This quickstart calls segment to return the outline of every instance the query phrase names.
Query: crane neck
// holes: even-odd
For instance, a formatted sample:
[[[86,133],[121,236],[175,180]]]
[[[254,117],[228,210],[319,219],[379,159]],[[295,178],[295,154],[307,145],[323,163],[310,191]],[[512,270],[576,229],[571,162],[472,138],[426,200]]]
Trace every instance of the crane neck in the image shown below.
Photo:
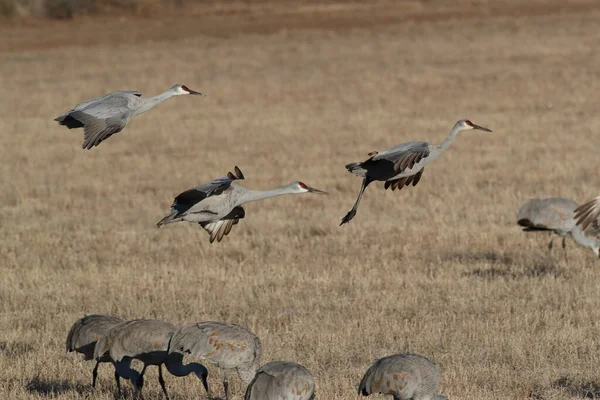
[[[207,391],[208,391],[208,387],[207,380],[208,372],[205,366],[199,363],[193,363],[183,364],[183,355],[180,353],[174,352],[176,353],[170,353],[165,364],[167,369],[172,375],[180,377],[186,376],[193,373],[199,378]]]
[[[274,189],[268,190],[254,190],[242,188],[243,191],[237,200],[235,207],[246,203],[260,200],[277,196],[287,194],[291,194],[298,193],[289,185],[287,185],[282,187]]]
[[[162,93],[152,97],[144,98],[139,109],[136,112],[136,116],[150,110],[151,109],[162,102],[176,95],[175,90],[170,89]]]
[[[136,388],[137,386],[138,380],[140,376],[140,373],[131,367],[131,360],[126,360],[128,361],[124,361],[112,362],[119,376],[125,379],[129,379]]]
[[[446,139],[439,145],[440,151],[441,152],[445,151],[453,142],[456,138],[459,132],[461,131],[460,126],[457,122],[451,130],[448,135]]]

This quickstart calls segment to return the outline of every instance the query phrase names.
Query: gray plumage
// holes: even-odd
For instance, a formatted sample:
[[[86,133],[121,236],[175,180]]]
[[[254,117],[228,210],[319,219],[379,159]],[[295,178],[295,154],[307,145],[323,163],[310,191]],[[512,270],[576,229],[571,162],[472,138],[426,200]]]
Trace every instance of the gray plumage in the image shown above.
[[[377,393],[392,395],[395,400],[447,400],[445,396],[435,395],[439,390],[441,378],[438,366],[427,358],[416,354],[398,354],[378,359],[366,372],[359,386],[358,393],[365,396]]]
[[[341,221],[340,225],[347,223],[355,216],[363,194],[369,184],[375,181],[385,181],[384,189],[401,190],[404,186],[417,185],[422,176],[425,166],[441,155],[455,139],[460,131],[476,129],[491,132],[490,129],[476,125],[468,120],[458,120],[443,143],[439,145],[435,145],[425,142],[412,142],[404,143],[382,152],[373,151],[369,154],[369,158],[365,161],[346,164],[347,171],[364,179],[358,196],[352,208]]]
[[[260,368],[251,382],[248,386],[245,395],[244,400],[311,400],[315,398],[315,385],[313,376],[304,366],[290,362],[270,362]]]
[[[591,231],[598,236],[600,233],[600,195],[598,197],[578,207],[575,211],[575,217],[577,221],[577,225],[581,226],[584,231],[591,227]]]
[[[90,149],[108,138],[112,135],[119,132],[125,128],[130,119],[147,111],[168,98],[179,95],[203,95],[203,94],[189,89],[184,85],[178,84],[163,93],[153,97],[147,98],[141,97],[142,93],[137,91],[123,91],[113,92],[98,98],[82,102],[64,114],[54,119],[61,125],[66,126],[70,129],[77,128],[84,128],[84,139],[82,147],[86,149]]]
[[[600,256],[600,238],[596,237],[592,232],[584,231],[581,226],[576,225],[575,214],[578,205],[575,201],[564,198],[548,198],[544,199],[532,199],[523,204],[519,210],[517,216],[517,223],[524,227],[524,231],[551,231],[562,238],[562,246],[565,252],[566,259],[566,237],[569,235],[578,244],[585,247],[589,247],[595,252],[596,256]],[[555,236],[552,236],[548,246],[550,252],[552,249]]]
[[[223,383],[226,399],[229,398],[228,379],[228,371],[236,369],[241,380],[247,384],[251,382],[260,364],[262,353],[262,346],[258,337],[243,327],[231,323],[207,321],[179,328],[173,335],[169,352],[180,354],[189,354],[212,363],[223,371]]]
[[[146,368],[151,365],[159,366],[159,382],[166,398],[169,399],[162,372],[163,363],[169,372],[176,376],[186,376],[193,372],[200,380],[208,393],[207,377],[208,373],[204,366],[197,363],[183,364],[183,356],[179,354],[169,354],[169,344],[172,336],[176,329],[173,325],[162,321],[149,319],[139,319],[125,322],[115,326],[102,338],[97,343],[95,348],[94,357],[98,359],[108,355],[115,365],[120,375],[123,368],[119,368],[122,364],[129,365],[132,359],[137,359],[143,362],[144,366],[140,374],[134,376],[124,377],[132,380],[135,384],[136,389],[140,394],[143,387]]]
[[[245,211],[242,206],[243,204],[285,194],[313,193],[320,194],[326,194],[326,192],[310,187],[302,182],[297,181],[273,190],[250,190],[232,183],[236,180],[246,179],[240,169],[236,166],[233,173],[228,171],[227,176],[216,179],[210,182],[185,191],[176,196],[171,207],[170,213],[157,223],[157,227],[176,222],[184,221],[200,224],[210,235],[210,243],[221,241],[223,237],[229,233],[232,227],[245,217]]]
[[[111,316],[94,314],[85,316],[79,319],[73,324],[68,333],[66,341],[66,351],[70,353],[74,351],[83,354],[85,360],[94,360],[94,348],[98,340],[107,334],[110,329],[123,321],[119,318]],[[93,377],[92,382],[92,387],[96,387],[97,374],[98,368],[100,363],[111,362],[107,357],[102,357],[97,359],[92,373]],[[118,381],[118,375],[114,376]]]

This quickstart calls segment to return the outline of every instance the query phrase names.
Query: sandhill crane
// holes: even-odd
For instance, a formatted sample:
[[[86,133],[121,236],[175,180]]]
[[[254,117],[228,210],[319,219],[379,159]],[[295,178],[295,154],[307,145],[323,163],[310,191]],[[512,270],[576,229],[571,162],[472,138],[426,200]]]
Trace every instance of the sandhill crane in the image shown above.
[[[169,399],[162,372],[163,363],[169,372],[176,376],[186,376],[193,372],[199,378],[208,394],[209,391],[207,382],[208,370],[202,365],[197,363],[183,364],[183,356],[179,354],[170,355],[168,351],[171,338],[176,329],[173,325],[162,321],[149,319],[140,319],[125,322],[115,326],[102,338],[98,341],[95,348],[94,357],[98,359],[108,355],[115,364],[120,375],[121,373],[120,365],[130,363],[132,359],[137,359],[143,362],[144,366],[135,383],[139,395],[144,383],[144,374],[148,366],[155,365],[159,367],[159,382],[166,398]]]
[[[259,366],[262,353],[262,346],[258,337],[243,327],[231,323],[207,321],[179,328],[173,335],[169,352],[173,354],[188,354],[206,360],[222,369],[225,398],[229,399],[228,374],[229,370],[235,369],[241,380],[247,384],[251,382]]]
[[[314,379],[312,375],[304,366],[290,362],[270,362],[261,367],[248,387],[245,394],[244,400],[278,400],[282,399],[291,400],[313,400],[315,397],[315,388]]]
[[[523,204],[519,210],[517,216],[517,223],[524,227],[524,231],[552,231],[562,238],[562,244],[566,260],[566,236],[570,235],[575,242],[582,246],[592,248],[595,254],[600,257],[600,238],[593,236],[590,232],[585,232],[581,227],[576,225],[575,216],[575,209],[578,208],[578,204],[572,200],[564,198],[547,198],[545,199],[532,199]],[[548,245],[549,252],[551,252],[555,237],[553,235]]]
[[[595,234],[600,234],[600,195],[598,197],[578,207],[575,211],[576,214],[575,217],[577,220],[577,225],[581,226],[584,231],[591,225],[592,229]]]
[[[107,334],[110,329],[123,321],[120,318],[104,315],[93,314],[82,317],[75,322],[70,329],[66,341],[66,351],[69,352],[75,351],[84,355],[84,360],[94,360],[94,348],[98,340]],[[95,389],[96,384],[98,367],[101,362],[110,362],[109,357],[103,357],[96,360],[95,366],[92,372],[93,376],[92,385]],[[115,377],[117,382],[119,382],[119,376],[115,370]]]
[[[89,150],[114,134],[119,132],[125,128],[130,119],[147,111],[171,97],[181,95],[205,95],[190,89],[186,86],[181,84],[177,84],[166,91],[156,96],[147,98],[141,97],[142,93],[138,91],[119,91],[110,93],[98,98],[82,102],[64,114],[54,119],[61,125],[66,126],[70,129],[84,127],[84,140],[81,148]]]
[[[475,124],[468,120],[458,120],[442,144],[434,145],[427,142],[410,142],[404,143],[382,152],[374,151],[368,154],[370,158],[362,162],[353,162],[346,165],[347,170],[353,174],[363,178],[361,189],[353,207],[343,218],[340,225],[347,223],[355,216],[363,194],[368,185],[375,181],[385,181],[384,188],[393,190],[402,188],[411,184],[415,187],[421,179],[425,166],[441,155],[453,142],[460,131],[477,129],[488,132],[493,132],[489,129]]]
[[[226,177],[222,177],[183,192],[176,196],[173,203],[169,214],[157,223],[157,227],[175,222],[184,221],[200,224],[210,235],[210,243],[222,241],[223,236],[228,234],[233,226],[239,222],[245,215],[245,211],[241,205],[250,202],[286,194],[312,193],[321,194],[328,194],[323,191],[308,186],[302,182],[297,181],[273,190],[252,190],[233,184],[233,181],[245,179],[240,169],[236,166],[233,173],[229,172]]]
[[[438,367],[429,359],[420,355],[412,354],[397,354],[379,359],[368,369],[359,386],[358,393],[367,396],[377,393],[392,395],[395,400],[447,400],[445,396],[435,395],[439,389],[441,379]]]

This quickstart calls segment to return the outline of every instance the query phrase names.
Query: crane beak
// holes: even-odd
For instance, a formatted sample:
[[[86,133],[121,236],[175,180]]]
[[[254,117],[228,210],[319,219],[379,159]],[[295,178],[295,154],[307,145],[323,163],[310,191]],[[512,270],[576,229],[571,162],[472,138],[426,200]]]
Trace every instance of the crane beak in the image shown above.
[[[484,127],[474,124],[472,124],[474,130],[475,129],[480,130],[488,132],[492,132],[492,130],[488,128]]]
[[[314,188],[307,186],[306,188],[309,193],[313,193],[318,194],[327,195],[328,193],[324,191]]]
[[[206,94],[200,92],[196,92],[196,91],[190,89],[189,91],[188,89],[189,93],[189,94],[194,95],[206,96]]]

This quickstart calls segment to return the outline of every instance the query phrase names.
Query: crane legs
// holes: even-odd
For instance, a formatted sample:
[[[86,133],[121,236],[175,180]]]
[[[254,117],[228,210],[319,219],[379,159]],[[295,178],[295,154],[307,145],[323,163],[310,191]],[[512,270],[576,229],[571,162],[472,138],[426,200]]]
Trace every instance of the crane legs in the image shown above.
[[[340,226],[346,223],[350,222],[351,219],[356,215],[359,204],[361,200],[363,194],[368,185],[372,182],[373,182],[373,179],[369,177],[365,177],[363,180],[361,188],[359,194],[355,203],[350,211],[343,218],[340,224]]]
[[[228,378],[228,374],[227,370],[224,370],[223,377],[223,381],[222,379],[225,395],[225,400],[228,400],[229,398],[229,393]]]
[[[97,376],[98,372],[98,369],[100,362],[98,361],[97,360],[94,368],[92,372],[93,377],[92,386],[94,389],[96,385]]]
[[[567,252],[566,245],[566,236],[562,236],[562,247],[564,252],[565,262],[568,262]],[[555,237],[553,234],[552,237],[548,245],[549,256],[550,258],[553,246],[553,242],[555,238]]]
[[[159,382],[167,400],[170,400],[170,398],[167,392],[164,379],[163,376],[162,369],[162,365],[160,365],[158,366],[159,370]]]

